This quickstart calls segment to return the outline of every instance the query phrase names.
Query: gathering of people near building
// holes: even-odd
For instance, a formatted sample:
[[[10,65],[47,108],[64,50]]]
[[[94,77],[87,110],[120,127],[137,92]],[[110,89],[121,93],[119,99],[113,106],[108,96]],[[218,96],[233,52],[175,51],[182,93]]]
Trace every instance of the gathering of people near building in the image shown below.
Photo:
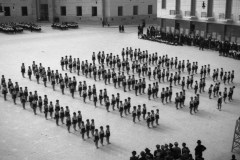
[[[140,33],[141,31],[141,38],[147,40],[149,40],[157,42],[164,43],[172,45],[181,45],[179,46],[185,45],[190,46],[199,47],[199,50],[203,50],[206,49],[210,50],[217,51],[219,52],[219,56],[223,56],[232,58],[240,60],[240,46],[238,43],[234,42],[226,41],[228,40],[222,41],[217,39],[210,36],[206,38],[197,34],[193,33],[188,35],[187,34],[179,33],[179,30],[175,30],[174,32],[170,31],[168,32],[163,28],[156,26],[150,26],[146,29],[145,33],[138,28],[138,32]]]

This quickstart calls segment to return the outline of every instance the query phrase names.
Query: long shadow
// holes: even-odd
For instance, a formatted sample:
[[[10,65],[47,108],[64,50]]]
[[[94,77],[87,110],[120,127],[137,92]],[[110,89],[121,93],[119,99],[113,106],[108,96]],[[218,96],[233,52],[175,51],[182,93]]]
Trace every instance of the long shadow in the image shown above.
[[[218,116],[218,114],[214,114],[210,112],[208,112],[205,110],[200,110],[195,114],[194,115],[201,118],[205,118],[214,117]]]

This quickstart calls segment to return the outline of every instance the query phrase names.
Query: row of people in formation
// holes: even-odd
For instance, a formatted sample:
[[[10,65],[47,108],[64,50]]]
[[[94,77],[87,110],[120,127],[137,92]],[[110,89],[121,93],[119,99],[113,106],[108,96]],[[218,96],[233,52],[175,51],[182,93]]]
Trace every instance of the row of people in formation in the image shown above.
[[[146,83],[145,78],[137,80],[135,80],[135,76],[133,74],[131,78],[131,76],[126,80],[124,73],[123,71],[121,76],[120,72],[117,79],[115,75],[114,74],[114,78],[112,80],[114,84],[115,88],[116,88],[118,82],[118,87],[121,87],[121,83],[125,92],[128,85],[128,87],[129,92],[131,89],[135,90],[135,94],[137,95],[137,93],[142,94],[142,92],[145,93]],[[193,86],[194,79],[192,74],[190,77],[188,75],[185,83],[185,77],[183,77],[181,83],[182,89],[183,91],[185,86],[187,83],[187,89],[189,89],[189,86],[194,89],[196,95],[199,90],[199,93],[204,92],[206,84],[205,79],[206,78],[200,78],[200,82],[196,81],[194,87]],[[48,67],[47,75],[49,81],[52,81],[53,89],[56,82],[57,82],[57,84],[63,81],[63,78],[61,73],[59,74],[57,70],[56,73]],[[167,76],[167,80],[171,83],[170,84],[171,87],[174,80],[174,84],[180,84],[181,77],[180,74],[175,73],[174,77],[172,77],[172,73],[169,79]],[[153,82],[153,86],[152,90],[150,84],[148,90],[153,95],[158,94],[159,89],[158,84],[158,82],[154,83]],[[67,75],[68,74],[65,74],[64,81],[65,85],[68,86],[68,81],[72,82],[71,81]],[[215,84],[213,91],[215,96],[215,91],[218,91],[219,86]],[[110,83],[111,83],[109,78],[108,76],[106,80],[105,78],[105,84]],[[73,81],[75,88],[77,83],[75,77],[73,77]],[[226,79],[222,77],[223,70],[221,68],[220,79],[224,79]],[[232,75],[231,81],[233,81],[234,75],[234,71],[232,71]],[[30,80],[31,78],[31,68],[29,65],[30,74],[29,75]],[[36,77],[38,82],[39,82],[39,77],[40,77],[37,73]],[[218,80],[218,73],[215,77],[215,79]],[[46,75],[45,78],[44,82],[48,81],[47,80]],[[214,69],[214,73],[216,72]],[[230,80],[228,77],[228,81]],[[79,85],[81,86],[81,82]],[[42,66],[41,63],[40,66]],[[225,80],[224,81],[225,84]]]
[[[69,107],[70,106],[66,106],[64,111],[64,108],[60,106],[60,104],[59,100],[56,100],[56,104],[54,106],[53,102],[48,100],[48,96],[46,95],[45,94],[43,99],[40,95],[39,97],[37,90],[36,92],[35,90],[33,95],[32,92],[28,92],[28,88],[26,86],[24,90],[24,92],[17,82],[15,82],[15,86],[12,85],[14,84],[9,82],[7,86],[4,76],[2,76],[0,88],[0,90],[4,96],[4,99],[7,100],[7,95],[8,91],[10,93],[14,103],[16,106],[16,99],[19,97],[20,100],[24,109],[26,109],[26,104],[28,101],[30,106],[33,110],[33,114],[37,115],[37,108],[39,108],[39,112],[44,114],[46,120],[50,118],[51,119],[55,119],[57,127],[58,125],[59,127],[59,120],[60,120],[62,124],[66,124],[68,132],[70,133],[70,129],[72,125],[75,131],[77,131],[77,125],[79,129],[82,136],[82,139],[85,140],[85,133],[88,139],[90,134],[91,133],[96,146],[98,149],[98,140],[103,146],[103,141],[105,136],[106,138],[107,144],[110,144],[110,126],[108,125],[106,126],[106,130],[104,133],[103,126],[101,126],[99,131],[95,126],[95,122],[94,119],[91,119],[91,124],[89,119],[86,119],[86,123],[84,123],[83,117],[81,111],[78,111],[78,115],[74,111],[71,119],[71,115]],[[65,121],[67,123],[64,123],[64,119]]]
[[[80,65],[80,61],[78,57],[76,63],[76,58],[72,59],[71,55],[69,58],[65,55],[65,60],[62,56],[61,62],[62,70],[66,64],[66,70],[68,65],[64,62],[69,61],[67,64],[70,63],[69,67],[71,73],[72,71],[72,67],[75,72],[76,72],[76,67],[78,63],[77,71],[78,69],[78,76],[80,72],[80,67],[82,71],[82,74],[86,76],[86,78],[89,74],[91,78],[93,72],[94,79],[96,80],[98,74],[100,80],[101,73],[104,80],[105,79],[114,75],[111,75],[116,73],[114,69],[113,73],[109,70],[108,69],[108,73],[104,65],[100,66],[97,68],[94,62],[92,66],[92,63],[88,64],[88,61],[82,61],[81,68]],[[148,67],[147,63],[143,64],[141,68],[141,65],[137,63],[139,62],[137,61],[132,63],[132,70],[134,74],[135,68],[140,78],[142,72],[143,77],[145,75],[149,77],[150,80],[152,75],[153,75],[154,79],[156,79],[156,75],[160,80],[162,76],[164,80],[166,75],[167,80],[170,76],[169,65],[166,61],[166,67],[167,65],[166,71],[164,68],[162,72],[160,66],[162,65],[159,65],[152,70],[154,71],[151,71],[151,67]],[[234,69],[230,74],[230,71],[226,71],[224,72],[222,67],[220,73],[218,68],[213,70],[213,81],[218,80],[218,76],[219,74],[222,81],[223,79],[225,85],[226,81],[229,83],[231,79],[232,84],[233,83],[234,75]],[[198,66],[198,62],[193,62],[193,64],[191,68],[191,64],[188,59],[187,61],[187,65],[186,65],[189,75],[192,74],[197,74]],[[120,68],[122,68],[124,72],[126,67],[127,74],[129,74],[130,68],[129,62],[127,61],[123,61],[122,64],[119,58],[118,59],[117,66],[120,73]],[[200,73],[201,78],[206,78],[206,74],[210,75],[210,66],[209,63],[207,68],[207,65],[201,66]],[[178,62],[177,57],[175,57],[175,68],[177,68],[179,73],[180,71],[184,72],[185,66],[185,61],[183,60],[181,65],[181,61]],[[171,58],[171,67],[172,69],[173,62],[173,58]],[[73,60],[73,62],[76,65],[72,65],[72,62]],[[108,65],[108,60],[107,62],[107,67]],[[162,61],[165,62],[165,60]],[[113,56],[108,56],[111,57]],[[175,74],[176,76],[176,71]],[[115,64],[114,67],[115,68]]]
[[[138,72],[139,68],[141,69],[142,67],[142,71],[147,70],[148,70],[148,66],[155,65],[160,69],[161,67],[166,68],[164,67],[171,69],[177,69],[180,71],[184,72],[184,70],[187,66],[188,71],[191,72],[192,70],[192,75],[196,73],[198,69],[198,62],[194,62],[191,64],[188,59],[185,65],[185,60],[179,61],[177,57],[175,57],[175,61],[173,57],[169,58],[168,59],[168,55],[163,55],[162,57],[164,58],[159,57],[155,58],[157,60],[151,60],[151,56],[148,61],[142,63],[142,61],[138,60],[133,61],[131,66],[128,58],[121,60],[119,57],[119,55],[113,56],[112,53],[106,55],[108,56],[106,58],[105,55],[104,50],[101,56],[101,61],[100,66],[104,66],[103,69],[105,66],[105,58],[106,60],[106,67],[122,69],[124,72],[125,70],[130,71],[130,69],[132,69],[134,74],[134,71]],[[86,60],[81,62],[79,58],[72,58],[72,56],[66,56],[61,58],[60,63],[62,67],[62,70],[67,69],[69,68],[70,72],[78,70],[79,73],[80,69],[81,69],[83,73],[88,72],[93,72],[94,68],[95,70],[97,65],[95,62],[96,56],[95,57],[95,52],[93,52],[92,59],[92,63],[90,63]],[[141,64],[143,64],[142,66],[141,68]],[[153,61],[153,63],[150,62]]]
[[[220,83],[216,83],[214,87],[211,85],[208,92],[210,100],[212,97],[212,93],[214,97],[218,96],[218,107],[220,111],[221,110],[222,100],[223,99],[225,103],[228,96],[229,101],[232,101],[233,91],[235,87],[235,86],[229,88],[229,92],[227,94],[227,88],[225,87],[223,94],[223,96],[219,90],[220,86]],[[78,91],[80,96],[83,96],[84,103],[85,102],[88,95],[90,101],[92,96],[93,96],[93,100],[95,105],[96,106],[98,99],[96,91],[96,87],[94,84],[92,88],[89,86],[87,91],[87,86],[86,81],[82,81],[84,82],[79,82]],[[162,102],[164,105],[164,101],[168,102],[168,98],[170,103],[171,102],[172,96],[172,86],[169,87],[163,88],[162,87],[162,92],[160,93]],[[159,85],[154,83],[153,83],[153,87],[151,87],[150,83],[149,85],[147,93],[149,101],[151,97],[155,98],[153,99],[158,98],[158,87],[155,87]],[[185,92],[184,88],[181,92],[176,94],[175,102],[176,106],[177,109],[182,106],[181,103],[185,104]],[[104,99],[107,111],[109,111],[110,101],[109,97],[107,95],[107,91],[105,88],[103,93],[101,89],[100,91],[99,98],[101,106],[102,104],[102,100]],[[69,84],[65,87],[69,87],[70,92],[73,98],[76,90],[77,81],[76,80],[74,76],[72,82],[70,78],[69,80]],[[197,105],[188,105],[194,107],[190,107],[190,113],[192,113],[192,108],[196,113],[197,109]],[[65,86],[63,81],[60,82],[60,87],[62,91],[63,95]],[[139,94],[142,94],[141,89],[142,88],[135,88],[136,96],[139,90]],[[113,94],[112,96],[112,101],[113,109],[115,106],[115,98]],[[197,94],[198,87],[198,83],[196,82],[195,87],[194,85],[195,94]],[[199,90],[201,94],[201,90],[204,92],[204,85],[201,89],[201,83],[200,84],[200,88]],[[120,100],[118,100],[118,104],[117,106],[119,107]],[[120,115],[122,115],[122,113],[120,110]],[[143,87],[143,93],[145,93]],[[198,103],[199,101],[199,95],[198,97]],[[11,83],[11,81],[7,83]],[[191,99],[193,98],[192,96]]]
[[[122,84],[125,92],[127,85],[129,90],[132,89],[130,88],[135,89],[137,96],[137,90],[139,89],[140,94],[141,92],[141,88],[143,88],[143,92],[145,91],[146,85],[145,78],[137,80],[136,81],[134,75],[130,76],[127,80],[123,72],[116,77],[116,73],[112,74],[114,76],[112,80],[116,89],[117,83],[119,88],[122,82]],[[63,79],[61,72],[60,75],[56,69],[56,73],[48,67],[47,74],[46,76],[46,71],[45,71],[44,66],[42,70],[43,76],[43,80],[46,87],[47,76],[48,77],[48,81],[52,81],[53,88],[54,87],[56,82],[57,83]],[[167,75],[167,82],[168,80],[170,82],[170,86],[172,86],[172,82],[174,81],[175,86],[177,81],[178,86],[180,84],[181,76],[179,72],[177,75],[177,71],[174,76],[174,78],[172,72],[170,78]],[[199,87],[200,91],[199,89],[200,94],[201,92],[204,88],[206,84],[205,82],[205,78],[200,78],[199,86],[197,81],[195,81],[195,87],[194,85],[195,95],[198,90]],[[187,82],[186,81],[185,83],[185,77],[182,77],[181,86],[182,86],[182,90],[184,89],[185,85],[187,83],[187,88],[191,87],[192,89],[193,81],[193,75],[190,76],[192,77],[187,76]],[[110,72],[104,76],[105,80],[105,84],[110,83],[111,79],[111,73]],[[38,69],[35,68],[36,71],[35,74],[38,84],[40,76],[38,72]],[[29,79],[31,79],[32,71],[30,65],[29,68],[28,73]],[[68,78],[68,77],[66,73],[64,79],[64,80],[67,86]],[[224,78],[224,84],[226,80],[226,75],[225,73],[223,80]],[[231,81],[233,81],[234,75],[234,70],[232,76]],[[22,70],[23,76],[24,78],[24,70]],[[220,78],[222,79],[222,74],[220,74]],[[228,76],[228,83],[230,79],[229,77],[231,76]],[[156,81],[156,86],[158,87],[157,83]],[[216,76],[216,80],[217,78],[219,76]],[[158,77],[160,82],[160,77]],[[75,78],[72,80],[75,81]],[[42,66],[41,63],[40,66]]]
[[[124,81],[123,79],[122,84],[125,92],[126,90],[126,85],[128,85],[128,89],[130,90],[132,84],[132,88],[135,89],[135,92],[136,96],[139,90],[139,94],[145,93],[146,84],[145,79],[144,77],[142,83],[140,78],[139,83],[136,79],[136,84],[131,82],[133,78],[134,80],[134,74],[132,79],[129,75],[128,84],[125,79]],[[150,83],[148,89],[148,93],[149,101],[152,94],[153,98],[158,97],[158,93],[159,89],[158,84],[156,81],[156,86],[154,82],[152,88]],[[195,81],[194,90],[196,95],[198,91],[198,88],[200,93],[203,91],[204,93],[205,84],[206,86],[205,79],[206,78],[201,78],[199,84],[199,86],[197,81]],[[70,89],[70,91],[72,94],[73,97],[75,92],[77,83],[75,77],[73,77],[73,84],[72,86],[70,82],[68,85],[68,77],[66,73],[65,76],[65,80],[66,86],[72,87],[72,92]],[[193,74],[190,79],[188,75],[187,84],[187,88],[189,88],[189,84],[190,85],[192,89],[193,80]],[[55,84],[54,71],[52,71],[53,74],[49,76],[49,82],[52,78],[52,81],[53,89],[55,89],[54,86]],[[215,97],[215,93],[218,93],[219,89],[219,85],[215,85],[213,91]],[[172,75],[169,80],[170,82],[170,88],[169,93],[171,98],[172,89],[171,84],[172,86]],[[182,84],[182,90],[184,90],[185,82],[185,77],[183,77]],[[62,93],[64,93],[64,83],[63,81],[61,85]],[[81,92],[82,85],[81,81],[79,84],[80,92]],[[88,95],[92,96],[91,91],[91,87],[89,91],[90,92]],[[51,72],[50,67],[48,67],[49,72],[47,73],[50,73]],[[174,82],[176,86],[176,80],[174,77]],[[120,81],[118,81],[118,85],[120,88]],[[114,81],[115,86],[116,88],[116,81]],[[209,98],[211,98],[210,92],[209,94]],[[224,102],[226,97],[227,96],[224,96]],[[124,71],[123,73],[122,72],[124,78]],[[71,78],[69,80],[71,83]],[[167,92],[168,92],[168,90],[164,91]],[[179,84],[179,80],[178,78],[178,82]],[[45,80],[46,82],[46,77]],[[219,84],[221,83],[216,83]]]
[[[55,109],[53,104],[52,101],[49,102],[48,99],[47,95],[44,95],[44,98],[38,95],[37,91],[32,92],[28,92],[28,88],[26,87],[24,88],[24,92],[22,87],[19,87],[18,83],[16,81],[15,85],[15,87],[10,78],[7,86],[6,83],[5,78],[3,75],[1,80],[2,88],[2,94],[4,95],[4,99],[7,100],[7,96],[8,90],[11,95],[14,103],[15,104],[18,97],[19,97],[23,107],[24,110],[26,105],[28,101],[30,105],[33,110],[34,114],[38,114],[36,112],[38,106],[40,112],[42,113],[42,109],[44,110],[45,118],[48,119],[48,113],[51,119],[52,118],[55,110],[55,117],[57,126],[60,117],[61,122],[64,123],[64,117],[68,117],[68,121],[69,121],[70,113],[69,108],[70,107],[66,106],[65,113],[63,107],[60,108],[59,101],[60,100],[56,100]],[[145,119],[149,128],[150,126],[154,127],[155,122],[157,126],[158,124],[159,114],[159,110],[157,108],[156,113],[156,115],[152,109],[151,112],[147,112],[146,106],[147,105],[143,104],[143,108],[141,110],[141,105],[138,105],[138,109],[136,109],[136,106],[133,106],[133,110],[132,113],[131,112],[130,110],[131,106],[131,98],[125,99],[124,102],[120,100],[120,95],[118,92],[116,97],[112,94],[111,104],[109,98],[107,95],[106,89],[104,89],[104,95],[102,94],[102,90],[100,90],[99,99],[100,99],[100,103],[102,106],[102,101],[103,99],[106,107],[106,109],[109,113],[109,108],[110,104],[112,105],[112,109],[115,110],[115,104],[118,109],[120,113],[120,116],[123,117],[124,112],[126,117],[129,114],[133,114],[132,115],[134,124],[137,116],[137,118],[140,121],[142,115],[144,121]],[[97,101],[96,92],[93,97],[94,105],[96,106]],[[85,95],[80,92],[79,94],[84,97]],[[73,116],[74,119],[76,115],[74,111]],[[91,96],[89,94],[89,100],[91,100]],[[79,116],[81,116],[81,112],[79,110]],[[72,128],[76,129],[75,125],[73,125],[74,127]],[[90,85],[89,88],[91,88]]]

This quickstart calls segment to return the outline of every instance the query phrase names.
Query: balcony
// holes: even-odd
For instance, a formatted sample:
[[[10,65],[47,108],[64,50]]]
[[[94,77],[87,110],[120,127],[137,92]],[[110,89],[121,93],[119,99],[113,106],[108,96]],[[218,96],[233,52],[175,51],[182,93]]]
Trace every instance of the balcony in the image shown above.
[[[220,13],[219,16],[219,21],[221,21],[227,23],[232,23],[233,21],[233,14],[229,15],[225,15],[224,13]]]
[[[210,21],[214,21],[214,17],[209,17],[207,14],[207,12],[201,12],[201,19],[203,20]]]
[[[196,20],[197,18],[197,16],[195,16],[195,12],[187,11],[185,11],[184,17],[185,17],[190,20]]]
[[[174,18],[182,18],[182,16],[180,12],[181,11],[171,10],[170,11],[169,15]]]

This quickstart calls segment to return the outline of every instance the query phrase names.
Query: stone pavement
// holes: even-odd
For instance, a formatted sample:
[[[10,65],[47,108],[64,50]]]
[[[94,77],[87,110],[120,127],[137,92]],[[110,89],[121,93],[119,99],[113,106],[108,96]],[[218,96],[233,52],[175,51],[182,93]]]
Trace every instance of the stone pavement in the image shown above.
[[[236,119],[239,117],[240,110],[239,105],[240,99],[239,94],[240,72],[239,61],[229,58],[219,57],[217,52],[209,51],[199,51],[198,48],[183,46],[173,46],[137,39],[137,29],[132,27],[125,27],[126,33],[119,33],[117,28],[104,28],[92,26],[82,26],[78,29],[65,31],[53,30],[48,26],[43,25],[43,33],[31,33],[26,31],[22,34],[12,35],[0,34],[0,75],[4,74],[7,78],[11,78],[13,82],[18,81],[20,86],[28,86],[29,91],[37,90],[40,95],[48,94],[49,100],[54,101],[59,98],[61,106],[70,106],[70,112],[81,110],[84,119],[95,119],[97,127],[111,125],[111,145],[106,145],[96,150],[92,138],[82,142],[80,134],[73,131],[69,134],[65,126],[56,127],[54,120],[45,120],[43,114],[34,115],[28,105],[27,110],[23,110],[20,104],[14,105],[10,97],[6,103],[0,93],[0,159],[3,160],[67,160],[65,159],[73,160],[77,159],[90,160],[102,159],[107,160],[118,160],[129,159],[132,150],[139,152],[147,147],[153,151],[156,144],[174,143],[177,140],[179,143],[186,142],[193,155],[197,139],[201,139],[203,144],[208,148],[204,153],[205,160],[222,160],[231,158],[231,148],[234,128]],[[207,93],[201,94],[200,99],[200,111],[195,115],[190,115],[188,106],[180,110],[176,110],[174,104],[164,105],[160,104],[160,99],[156,100],[148,101],[146,95],[136,97],[133,91],[125,93],[120,89],[116,89],[111,85],[106,87],[102,81],[96,83],[97,90],[107,88],[109,95],[119,93],[122,99],[131,96],[133,105],[146,103],[148,110],[159,108],[160,112],[160,125],[156,128],[152,129],[148,129],[144,120],[133,125],[131,116],[125,117],[121,119],[118,111],[107,113],[104,106],[98,106],[96,109],[91,102],[83,103],[82,99],[78,98],[72,99],[69,93],[63,96],[57,86],[57,91],[53,92],[49,83],[46,89],[42,83],[38,85],[35,80],[30,81],[26,78],[22,78],[20,71],[21,62],[25,62],[26,66],[31,65],[34,60],[38,63],[43,63],[43,66],[49,66],[54,70],[58,69],[62,73],[67,73],[72,76],[77,74],[61,71],[60,64],[60,57],[67,55],[71,55],[82,60],[91,60],[92,52],[104,51],[107,53],[120,54],[123,47],[141,48],[141,50],[149,50],[149,53],[158,52],[159,55],[168,54],[170,57],[177,56],[182,60],[198,61],[200,66],[206,64],[211,64],[211,69],[223,67],[226,71],[234,69],[236,73],[234,83],[236,87],[234,91],[234,101],[229,103],[224,104],[221,112],[216,109],[217,105],[216,99],[209,100]],[[95,83],[92,79],[87,79],[82,76],[77,76],[77,80],[87,80],[87,84],[91,85]],[[193,90],[186,92],[186,102],[189,103],[189,97],[193,95]],[[173,95],[182,89],[178,86],[173,88]],[[212,82],[210,77],[207,81],[207,89]],[[168,83],[160,84],[160,89],[167,86]],[[221,91],[226,86],[221,85]]]

